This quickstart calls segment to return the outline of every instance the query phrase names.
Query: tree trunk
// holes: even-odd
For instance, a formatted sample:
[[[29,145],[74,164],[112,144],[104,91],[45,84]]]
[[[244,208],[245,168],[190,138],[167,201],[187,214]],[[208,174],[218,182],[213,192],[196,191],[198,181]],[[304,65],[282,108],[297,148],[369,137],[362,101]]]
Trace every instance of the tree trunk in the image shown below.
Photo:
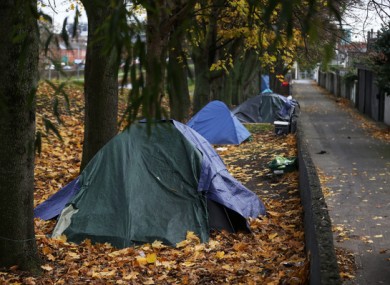
[[[0,267],[18,265],[19,269],[31,271],[35,273],[39,272],[40,267],[35,238],[33,216],[34,166],[35,105],[35,95],[38,79],[38,43],[39,39],[36,15],[36,1],[12,1],[6,0],[0,4],[0,61],[2,65],[0,73],[0,172]]]
[[[240,97],[241,83],[242,71],[244,63],[242,59],[244,50],[244,42],[243,38],[237,38],[222,49],[218,52],[223,55],[226,54],[230,54],[234,60],[234,66],[230,69],[228,73],[224,72],[221,78],[214,79],[211,84],[212,86],[212,100],[220,100],[224,102],[230,107],[236,98]]]
[[[192,13],[196,1],[192,0],[189,1],[185,0],[175,0],[176,6],[173,10],[172,17],[171,16],[172,27],[169,39],[169,52],[168,50],[169,57],[167,71],[167,89],[169,97],[170,111],[171,118],[184,122],[189,119],[191,103],[188,86],[188,69],[187,56],[183,49],[183,42],[185,42],[185,34],[189,25],[193,23]]]
[[[241,103],[248,98],[259,94],[260,88],[260,62],[257,53],[253,50],[246,50],[243,48],[244,44],[243,39],[237,39],[227,46],[226,47],[226,51],[222,50],[222,53],[230,53],[234,59],[234,64],[232,69],[227,73],[224,72],[222,77],[214,76],[216,75],[211,76],[211,100],[220,100],[226,103],[228,106],[237,105]]]
[[[82,170],[98,151],[113,137],[117,134],[118,128],[118,79],[119,55],[113,47],[108,53],[105,49],[104,36],[99,30],[106,18],[114,12],[107,2],[103,0],[97,1],[87,0],[83,0],[88,19],[88,42],[86,58],[85,75],[85,85],[84,89],[85,95],[85,122],[84,139],[81,169]]]
[[[193,112],[196,113],[205,105],[210,101],[210,93],[211,89],[210,82],[210,67],[208,63],[208,57],[201,54],[197,55],[193,56],[194,65],[195,69],[195,86],[193,98]]]
[[[190,102],[187,79],[187,73],[186,66],[181,62],[179,62],[179,57],[183,55],[181,42],[183,38],[186,24],[189,20],[190,11],[192,11],[196,1],[192,0],[176,0],[172,1],[156,0],[144,0],[140,2],[147,12],[146,40],[147,38],[146,81],[143,104],[143,113],[148,119],[161,118],[161,100],[164,95],[164,84],[166,80],[165,74],[167,65],[167,57],[169,55],[167,75],[167,89],[170,97],[171,117],[179,120],[183,120],[189,107]],[[168,54],[168,46],[172,47]]]
[[[181,41],[175,38],[174,44],[170,45],[169,55],[169,59],[167,71],[167,83],[170,107],[170,117],[178,121],[183,121],[187,119],[191,103],[189,93],[187,76],[188,76],[187,70],[188,66],[187,65],[185,56],[182,50]]]
[[[257,53],[253,50],[247,50],[243,59],[239,71],[236,71],[236,73],[239,73],[240,89],[239,95],[233,103],[233,104],[237,105],[241,103],[249,98],[260,94],[260,61]]]
[[[147,57],[146,64],[146,83],[144,95],[143,110],[144,115],[149,119],[161,118],[161,100],[164,95],[164,89],[167,49],[170,30],[173,27],[168,24],[169,14],[169,8],[164,6],[160,1],[153,1],[146,1],[150,2],[147,8],[147,21],[146,38],[147,42],[146,47],[147,51],[146,52]]]
[[[207,22],[202,22],[198,24],[199,34],[203,34],[203,39],[198,39],[199,42],[197,46],[193,46],[193,53],[192,57],[194,62],[195,70],[195,87],[193,99],[193,111],[196,112],[200,110],[205,105],[210,101],[212,95],[211,92],[211,86],[212,74],[210,70],[211,65],[215,62],[217,54],[217,30],[218,16],[221,9],[223,9],[223,1],[219,0],[217,1],[213,1],[213,5],[209,8],[207,1],[200,5],[205,5],[202,9],[207,7],[206,11],[210,8],[210,14],[207,15]],[[221,73],[218,71],[213,73],[219,74],[215,78],[220,77]]]

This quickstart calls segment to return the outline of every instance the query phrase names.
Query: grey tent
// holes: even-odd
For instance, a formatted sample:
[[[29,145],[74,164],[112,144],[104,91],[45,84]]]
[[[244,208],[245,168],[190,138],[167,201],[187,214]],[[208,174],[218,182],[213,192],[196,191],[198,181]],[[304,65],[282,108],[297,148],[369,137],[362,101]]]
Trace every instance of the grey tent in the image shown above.
[[[245,123],[272,123],[275,121],[284,121],[289,122],[293,125],[294,121],[298,115],[299,105],[297,101],[278,94],[272,93],[265,93],[250,98],[231,111],[237,117],[240,122]]]

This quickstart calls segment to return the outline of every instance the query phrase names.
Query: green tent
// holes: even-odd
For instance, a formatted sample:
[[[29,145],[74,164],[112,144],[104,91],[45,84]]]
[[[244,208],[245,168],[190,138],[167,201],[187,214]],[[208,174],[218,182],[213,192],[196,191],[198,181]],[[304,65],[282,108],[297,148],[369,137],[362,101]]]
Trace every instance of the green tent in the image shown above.
[[[152,242],[157,239],[169,244],[174,244],[185,239],[187,231],[192,231],[204,241],[208,241],[209,231],[206,198],[203,193],[197,191],[198,181],[201,169],[202,154],[170,123],[168,124],[157,124],[151,128],[152,133],[149,137],[146,124],[138,124],[131,127],[111,140],[91,161],[87,166],[80,177],[81,187],[80,191],[62,213],[52,236],[64,234],[72,241],[77,242],[89,238],[95,242],[109,242],[119,248],[130,246],[136,242]]]
[[[69,241],[78,243],[87,238],[94,242],[107,242],[118,248],[128,247],[137,243],[150,243],[158,239],[168,245],[173,245],[185,239],[188,231],[192,231],[204,242],[208,241],[210,230],[226,230],[232,232],[250,232],[246,218],[265,214],[264,206],[255,194],[228,175],[222,161],[206,140],[190,128],[177,122],[165,121],[149,126],[143,123],[135,124],[115,137],[98,152],[83,171],[75,183],[78,189],[62,211],[52,235],[54,237],[65,234]]]

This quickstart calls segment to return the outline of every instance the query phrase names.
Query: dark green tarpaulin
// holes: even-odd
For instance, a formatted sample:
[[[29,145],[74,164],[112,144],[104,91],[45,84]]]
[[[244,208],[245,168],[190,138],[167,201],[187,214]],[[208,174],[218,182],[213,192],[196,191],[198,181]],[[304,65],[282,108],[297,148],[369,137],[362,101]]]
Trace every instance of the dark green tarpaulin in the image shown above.
[[[151,129],[153,135],[148,136],[146,124],[135,124],[121,134],[117,136],[100,151],[87,166],[80,177],[81,189],[66,210],[70,212],[70,218],[67,222],[67,215],[62,214],[53,235],[64,234],[72,241],[77,242],[89,238],[94,242],[108,242],[117,247],[122,248],[138,243],[152,242],[156,240],[160,240],[167,244],[175,244],[185,239],[187,231],[193,231],[204,242],[208,241],[209,233],[206,199],[204,195],[196,190],[201,169],[202,154],[170,123],[153,125]]]
[[[245,123],[272,123],[275,121],[285,121],[290,122],[294,111],[295,111],[298,104],[297,101],[281,95],[272,93],[267,93],[259,95],[250,98],[232,110],[232,113],[237,117],[240,122]]]

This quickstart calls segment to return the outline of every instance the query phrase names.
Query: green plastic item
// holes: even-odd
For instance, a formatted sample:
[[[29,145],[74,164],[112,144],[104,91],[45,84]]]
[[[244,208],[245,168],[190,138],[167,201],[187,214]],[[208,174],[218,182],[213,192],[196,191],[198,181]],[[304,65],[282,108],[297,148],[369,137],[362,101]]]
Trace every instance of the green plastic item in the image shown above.
[[[274,174],[282,174],[286,172],[290,172],[296,170],[297,168],[297,158],[295,157],[290,157],[286,158],[282,156],[276,156],[268,165],[271,170],[272,170]]]

